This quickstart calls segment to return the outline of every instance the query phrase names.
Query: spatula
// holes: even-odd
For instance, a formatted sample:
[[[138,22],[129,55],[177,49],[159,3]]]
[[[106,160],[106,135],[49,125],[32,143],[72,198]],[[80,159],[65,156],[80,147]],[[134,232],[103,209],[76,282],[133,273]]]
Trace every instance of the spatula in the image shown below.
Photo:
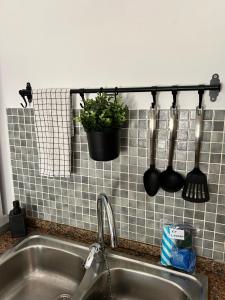
[[[182,193],[182,198],[185,200],[192,202],[199,203],[208,202],[210,198],[208,189],[207,178],[205,174],[199,169],[199,165],[200,151],[202,135],[203,119],[203,108],[198,106],[196,109],[196,113],[195,136],[195,166],[193,170],[187,174],[187,175]]]

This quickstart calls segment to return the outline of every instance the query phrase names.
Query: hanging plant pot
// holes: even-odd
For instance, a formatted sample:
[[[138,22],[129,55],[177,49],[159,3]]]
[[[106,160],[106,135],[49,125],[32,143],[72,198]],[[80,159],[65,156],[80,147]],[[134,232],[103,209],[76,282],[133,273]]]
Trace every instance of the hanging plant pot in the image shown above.
[[[87,131],[87,136],[89,151],[90,156],[93,160],[98,161],[109,161],[114,159],[118,157],[120,152],[120,129],[118,128],[106,128],[101,131],[95,131],[93,130]]]
[[[85,100],[83,95],[81,92],[82,101],[81,105],[81,109],[79,117],[75,117],[75,120],[81,122],[87,135],[88,144],[90,156],[93,160],[98,161],[108,161],[113,160],[119,156],[120,150],[120,128],[124,125],[128,118],[128,107],[123,103],[122,98],[117,92],[117,88],[115,88],[115,95],[108,95],[100,91],[94,99],[89,98]]]

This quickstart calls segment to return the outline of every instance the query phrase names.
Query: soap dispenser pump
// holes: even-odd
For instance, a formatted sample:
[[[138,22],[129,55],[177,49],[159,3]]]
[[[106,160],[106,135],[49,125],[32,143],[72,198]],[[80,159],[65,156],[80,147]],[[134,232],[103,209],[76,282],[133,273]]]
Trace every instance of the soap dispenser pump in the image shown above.
[[[18,200],[14,201],[13,202],[13,209],[10,211],[9,218],[10,232],[11,230],[12,237],[18,237],[25,236],[27,232],[26,227],[26,215],[25,210],[23,207],[22,209]]]

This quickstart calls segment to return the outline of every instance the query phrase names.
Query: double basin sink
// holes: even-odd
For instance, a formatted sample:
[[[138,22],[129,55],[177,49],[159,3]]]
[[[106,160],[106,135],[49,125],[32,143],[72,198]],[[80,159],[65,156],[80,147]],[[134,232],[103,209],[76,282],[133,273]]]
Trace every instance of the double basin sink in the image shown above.
[[[70,242],[60,239],[47,236],[37,235],[31,235],[13,248],[4,253],[0,258],[0,300],[72,300],[99,300],[103,299],[116,300],[160,300],[166,299],[169,300],[207,300],[207,278],[199,275],[193,276],[131,258],[130,256],[109,251],[107,253],[107,264],[110,269],[110,275],[106,269],[101,267],[97,259],[93,261],[92,267],[85,271],[84,262],[90,252],[88,247],[76,242]]]

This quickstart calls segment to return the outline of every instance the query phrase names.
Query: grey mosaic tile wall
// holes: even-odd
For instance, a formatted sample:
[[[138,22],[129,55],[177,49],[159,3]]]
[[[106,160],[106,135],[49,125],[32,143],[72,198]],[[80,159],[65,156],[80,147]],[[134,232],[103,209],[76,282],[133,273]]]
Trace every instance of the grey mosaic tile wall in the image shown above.
[[[95,162],[89,158],[85,131],[77,124],[73,141],[73,173],[69,179],[40,177],[38,167],[38,157],[33,113],[33,109],[13,109],[7,108],[9,136],[15,196],[26,207],[28,215],[39,218],[97,231],[96,206],[96,197],[98,193],[105,192],[111,198],[116,220],[118,235],[124,238],[159,245],[161,236],[160,227],[160,221],[173,222],[188,222],[198,228],[198,235],[195,240],[198,254],[218,260],[225,260],[225,140],[224,123],[225,111],[215,111],[209,110],[205,112],[204,132],[201,156],[201,169],[208,174],[209,186],[211,197],[210,202],[205,204],[194,204],[183,200],[180,193],[170,194],[160,190],[156,197],[151,198],[145,193],[142,181],[143,174],[149,164],[147,133],[147,120],[148,112],[144,110],[130,110],[129,128],[123,128],[121,140],[122,144],[120,157],[112,162]],[[184,174],[193,168],[194,154],[194,139],[195,111],[180,110],[180,113],[174,167]],[[157,157],[156,162],[159,169],[164,169],[167,163],[168,110],[160,110],[158,124]]]

